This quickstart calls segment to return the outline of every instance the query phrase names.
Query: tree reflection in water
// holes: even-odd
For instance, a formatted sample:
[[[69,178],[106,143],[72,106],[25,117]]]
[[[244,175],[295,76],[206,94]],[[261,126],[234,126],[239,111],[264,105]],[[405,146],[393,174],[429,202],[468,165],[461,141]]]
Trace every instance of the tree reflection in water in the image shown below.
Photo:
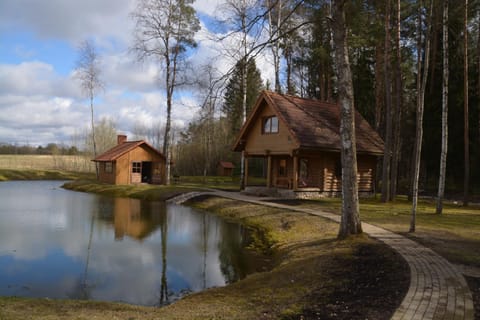
[[[219,287],[243,278],[249,273],[262,268],[256,265],[256,252],[245,248],[249,243],[251,230],[236,224],[227,222],[210,213],[188,207],[134,199],[105,197],[48,187],[59,182],[12,183],[8,182],[0,186],[0,218],[0,295],[9,296],[85,299],[123,302],[151,306],[168,304],[191,292],[197,292],[210,287]],[[33,201],[25,201],[25,194],[29,194]]]

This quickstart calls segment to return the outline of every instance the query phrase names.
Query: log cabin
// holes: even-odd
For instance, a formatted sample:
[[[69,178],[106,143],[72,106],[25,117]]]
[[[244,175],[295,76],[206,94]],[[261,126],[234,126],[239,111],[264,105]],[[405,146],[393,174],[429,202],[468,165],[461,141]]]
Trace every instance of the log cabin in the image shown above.
[[[263,91],[238,135],[233,147],[233,151],[244,152],[245,158],[244,180],[246,191],[261,193],[281,195],[286,197],[303,198],[323,196],[333,196],[341,194],[341,167],[340,142],[340,108],[338,104],[280,94],[268,91]],[[359,194],[372,194],[375,190],[375,173],[377,158],[383,155],[384,143],[377,133],[359,113],[355,110],[356,140]],[[261,158],[266,167],[264,185],[260,188],[249,182],[248,161],[254,158]]]
[[[117,135],[117,145],[98,156],[93,160],[99,167],[99,181],[105,183],[120,185],[137,184],[143,183],[160,184],[164,184],[166,158],[162,153],[143,140],[135,141],[127,141],[126,135]]]

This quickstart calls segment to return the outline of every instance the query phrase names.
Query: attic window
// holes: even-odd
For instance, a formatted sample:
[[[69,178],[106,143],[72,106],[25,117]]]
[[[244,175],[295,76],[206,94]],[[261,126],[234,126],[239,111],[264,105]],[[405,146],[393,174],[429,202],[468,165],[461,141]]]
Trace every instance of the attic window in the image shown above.
[[[279,128],[279,124],[278,119],[276,116],[269,116],[271,117],[264,118],[263,122],[262,133],[266,134],[273,133],[278,133]]]

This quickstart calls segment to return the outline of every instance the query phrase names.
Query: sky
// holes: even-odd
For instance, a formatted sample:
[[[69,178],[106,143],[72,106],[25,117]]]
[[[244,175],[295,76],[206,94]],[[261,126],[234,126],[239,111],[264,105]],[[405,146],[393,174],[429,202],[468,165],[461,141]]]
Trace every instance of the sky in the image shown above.
[[[71,145],[75,135],[80,135],[88,128],[90,121],[90,104],[81,90],[79,81],[74,77],[75,64],[78,58],[78,48],[81,42],[87,40],[92,41],[101,58],[101,77],[106,87],[94,100],[95,121],[105,118],[113,120],[119,133],[130,135],[136,123],[149,125],[165,122],[165,96],[159,82],[159,66],[152,61],[139,62],[130,49],[132,45],[133,21],[130,16],[136,5],[135,0],[0,0],[0,144],[32,145],[36,146],[51,143]],[[212,40],[212,35],[219,32],[214,30],[212,20],[218,12],[218,6],[222,0],[198,0],[193,4],[201,21],[202,29],[195,35],[198,45],[189,60],[198,69],[207,62],[213,62],[219,70],[226,71],[233,65],[233,61],[219,54],[220,43]],[[172,116],[173,123],[180,128],[186,126],[199,112],[199,93],[192,89],[184,92],[175,99]],[[260,63],[265,71],[269,69],[266,60]]]

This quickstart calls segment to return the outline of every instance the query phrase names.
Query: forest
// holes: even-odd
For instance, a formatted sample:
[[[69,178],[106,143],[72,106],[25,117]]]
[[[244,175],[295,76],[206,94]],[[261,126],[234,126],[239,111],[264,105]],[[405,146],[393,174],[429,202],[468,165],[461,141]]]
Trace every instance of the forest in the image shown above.
[[[479,1],[449,1],[361,0],[346,2],[346,21],[349,45],[349,55],[353,79],[355,107],[381,135],[385,142],[386,160],[380,159],[377,172],[377,183],[389,186],[389,196],[408,193],[411,186],[419,97],[424,97],[423,132],[419,185],[420,192],[435,194],[439,184],[441,151],[447,149],[446,160],[445,192],[451,196],[462,195],[467,184],[469,193],[479,190],[480,124],[480,71],[480,8]],[[246,84],[246,114],[251,109],[260,91],[266,89],[288,94],[336,102],[337,96],[331,23],[330,1],[265,0],[253,10],[256,1],[245,14],[249,32],[267,30],[271,33],[263,43],[248,44],[249,54],[243,56],[228,75],[225,84],[206,99],[201,114],[178,134],[173,153],[175,160],[175,172],[180,175],[192,175],[213,174],[218,160],[232,160],[239,168],[240,155],[231,152],[231,144],[242,123],[243,88]],[[255,59],[260,51],[270,51],[275,71],[275,82],[270,83],[263,80]],[[447,148],[442,147],[442,137],[445,133],[444,126],[448,129]],[[442,117],[442,109],[446,107],[446,117]],[[445,94],[445,72],[448,76]],[[251,39],[259,39],[253,34],[249,34]],[[246,70],[246,82],[242,78]]]

